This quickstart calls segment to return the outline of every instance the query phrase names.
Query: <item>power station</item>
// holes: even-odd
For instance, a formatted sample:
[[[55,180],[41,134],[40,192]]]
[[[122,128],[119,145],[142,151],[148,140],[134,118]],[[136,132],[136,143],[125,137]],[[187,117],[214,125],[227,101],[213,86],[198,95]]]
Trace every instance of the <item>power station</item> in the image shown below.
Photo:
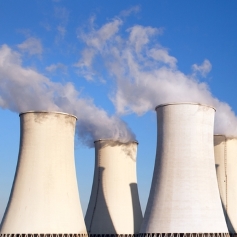
[[[20,143],[18,161],[13,184],[7,207],[1,224],[1,228],[0,232],[1,236],[6,236],[18,234],[24,234],[30,236],[33,234],[48,235],[56,234],[61,235],[75,234],[86,235],[87,233],[81,208],[77,183],[74,158],[74,138],[76,117],[69,114],[57,112],[27,112],[20,114]]]
[[[99,140],[95,142],[95,162],[94,177],[91,195],[85,218],[87,229],[89,234],[138,234],[142,220],[142,215],[138,193],[137,183],[136,166],[137,142],[122,143],[117,141],[107,140]]]
[[[225,215],[226,222],[230,233],[232,234],[236,234],[237,228],[237,171],[236,173],[237,167],[237,137],[227,137],[223,135],[214,135],[214,148],[215,154],[216,170],[218,183],[223,207]]]
[[[95,159],[94,176],[91,193],[86,215],[84,220],[81,207],[77,182],[74,157],[74,143],[76,116],[60,112],[31,111],[20,114],[20,141],[18,161],[9,201],[0,228],[0,237],[82,237],[88,235],[106,237],[106,235],[118,236],[159,237],[228,237],[228,233],[235,234],[237,226],[237,176],[236,171],[237,138],[228,138],[222,135],[213,135],[215,109],[211,106],[195,103],[172,103],[156,106],[157,120],[157,139],[156,156],[151,187],[145,214],[143,219],[138,193],[136,167],[137,151],[138,142],[134,141],[124,143],[110,139],[102,139],[95,141]]]
[[[140,232],[143,233],[186,234],[193,234],[197,233],[212,234],[216,235],[228,233],[218,189],[215,168],[213,140],[214,117],[215,109],[206,105],[191,103],[174,103],[160,105],[156,107],[158,127],[158,134],[156,158],[151,188],[149,197],[144,217]]]

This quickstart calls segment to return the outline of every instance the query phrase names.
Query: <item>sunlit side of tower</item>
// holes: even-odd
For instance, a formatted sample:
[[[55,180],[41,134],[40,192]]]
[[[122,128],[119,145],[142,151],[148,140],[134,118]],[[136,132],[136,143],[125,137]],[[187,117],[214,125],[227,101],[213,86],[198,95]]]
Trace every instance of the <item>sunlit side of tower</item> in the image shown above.
[[[219,188],[221,198],[227,224],[230,233],[234,234],[237,230],[237,138],[229,138],[223,135],[214,135],[214,148],[215,154],[216,170]]]
[[[86,229],[81,208],[77,183],[74,158],[74,140],[76,117],[68,114],[57,112],[27,112],[20,115],[21,134],[18,161],[10,197],[1,225],[1,234],[86,234]]]
[[[143,223],[140,232],[145,233],[225,233],[228,232],[221,204],[215,171],[215,167],[213,143],[213,135],[214,117],[215,111],[212,107],[199,104],[189,103],[179,103],[175,104],[166,104],[156,107],[158,126],[157,152],[152,183]]]
[[[142,215],[138,193],[136,171],[136,164],[137,142],[122,143],[120,142],[109,140],[99,140],[95,142],[95,162],[94,177],[91,195],[85,218],[88,233],[93,234],[129,234],[138,233],[139,231],[142,220]]]

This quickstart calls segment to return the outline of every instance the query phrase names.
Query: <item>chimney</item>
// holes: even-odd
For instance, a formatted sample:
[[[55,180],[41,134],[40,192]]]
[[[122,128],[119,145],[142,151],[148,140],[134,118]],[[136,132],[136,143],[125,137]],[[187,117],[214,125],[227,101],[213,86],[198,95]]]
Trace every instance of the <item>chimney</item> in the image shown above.
[[[236,234],[237,228],[237,175],[236,171],[237,161],[237,138],[229,138],[223,135],[214,135],[214,147],[216,167],[216,171],[219,188],[223,208],[225,216],[228,229],[231,234]]]
[[[152,183],[149,197],[142,226],[140,232],[143,233],[163,233],[168,234],[175,233],[174,236],[178,236],[182,234],[203,233],[220,234],[228,233],[222,208],[215,171],[215,167],[213,143],[213,130],[215,109],[209,106],[192,103],[176,103],[172,104],[164,104],[156,107],[158,122],[158,130],[157,151]]]
[[[140,226],[142,221],[142,215],[138,193],[136,171],[137,142],[122,143],[117,141],[107,140],[99,140],[95,142],[95,162],[94,177],[91,195],[85,219],[87,230],[89,234],[130,234],[139,233]]]
[[[11,234],[24,234],[28,235],[35,234],[86,234],[86,229],[81,208],[78,190],[74,159],[74,140],[76,117],[67,113],[55,112],[32,111],[19,114],[21,130],[20,143],[18,161],[13,184],[9,200],[1,225],[0,233],[2,237]]]

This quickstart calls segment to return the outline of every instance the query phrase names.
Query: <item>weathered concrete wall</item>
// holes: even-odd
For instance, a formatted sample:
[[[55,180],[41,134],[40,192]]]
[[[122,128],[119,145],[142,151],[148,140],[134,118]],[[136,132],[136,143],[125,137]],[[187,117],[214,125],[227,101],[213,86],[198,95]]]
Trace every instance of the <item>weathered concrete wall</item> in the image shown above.
[[[213,143],[213,131],[215,110],[211,107],[203,105],[190,103],[182,103],[178,104],[167,104],[156,107],[158,122],[158,135],[156,159],[153,176],[152,184],[143,222],[140,233],[226,233],[228,232],[221,204],[215,170],[214,152]]]
[[[41,233],[39,234],[76,233],[86,233],[86,229],[80,203],[76,175],[74,159],[74,138],[76,117],[68,114],[53,112],[27,112],[20,115],[21,132],[19,154],[17,167],[10,197],[1,226],[1,234],[34,234]]]
[[[129,234],[138,233],[139,231],[142,220],[142,215],[138,193],[137,185],[136,166],[137,142],[125,143],[127,144],[108,140],[100,140],[95,142],[95,165],[94,178],[91,196],[85,219],[88,233],[93,234]]]
[[[216,170],[219,188],[221,197],[226,220],[228,228],[230,233],[234,234],[237,230],[237,138],[228,138],[222,135],[214,135],[214,148],[215,154]]]

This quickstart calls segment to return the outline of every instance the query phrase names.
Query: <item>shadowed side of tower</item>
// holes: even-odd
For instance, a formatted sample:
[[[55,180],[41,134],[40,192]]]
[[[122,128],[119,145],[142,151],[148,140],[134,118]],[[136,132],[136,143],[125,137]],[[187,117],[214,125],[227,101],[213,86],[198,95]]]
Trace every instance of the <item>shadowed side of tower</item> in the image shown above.
[[[93,234],[131,234],[138,233],[139,231],[142,220],[142,215],[138,193],[137,187],[136,164],[137,142],[122,143],[120,142],[108,140],[99,140],[95,142],[95,164],[94,177],[91,195],[85,219],[88,233]]]
[[[232,137],[227,137],[223,135],[214,135],[214,150],[215,154],[216,170],[219,189],[222,202],[223,209],[225,214],[226,221],[230,234],[236,234],[237,228],[237,139],[236,137],[230,138]]]

